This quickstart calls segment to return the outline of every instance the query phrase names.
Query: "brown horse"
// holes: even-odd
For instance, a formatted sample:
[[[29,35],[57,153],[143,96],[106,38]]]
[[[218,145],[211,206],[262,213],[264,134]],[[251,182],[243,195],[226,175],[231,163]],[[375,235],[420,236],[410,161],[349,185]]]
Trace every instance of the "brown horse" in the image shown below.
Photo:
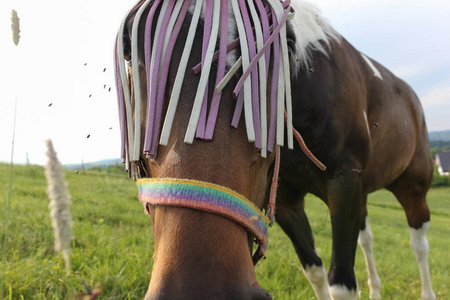
[[[232,0],[222,10],[219,30],[213,26],[219,20],[211,8],[228,1],[206,0],[203,9],[193,0],[152,0],[138,3],[126,16],[118,36],[117,71],[123,142],[123,156],[132,177],[175,178],[218,185],[236,192],[252,202],[260,210],[268,206],[272,180],[279,164],[279,177],[276,198],[276,220],[292,241],[306,274],[319,299],[356,299],[358,287],[354,271],[355,250],[358,240],[364,252],[368,269],[371,298],[380,298],[380,284],[372,254],[372,236],[368,222],[366,203],[368,194],[382,188],[391,190],[403,207],[411,230],[411,245],[418,261],[422,280],[422,299],[434,299],[427,263],[428,245],[425,235],[431,217],[425,199],[430,184],[433,169],[424,117],[419,100],[410,87],[382,66],[360,53],[330,27],[314,6],[300,1],[292,4],[296,14],[293,19],[279,17],[277,5],[291,12],[288,1],[239,1],[241,11],[258,9],[262,27],[252,18],[250,31],[237,20],[246,18],[238,15]],[[151,202],[144,205],[152,220],[155,243],[154,266],[146,299],[271,299],[270,295],[258,285],[253,267],[252,246],[255,235],[245,225],[214,210],[208,211],[167,202],[163,205]],[[312,153],[327,167],[325,171],[320,170],[296,145],[293,150],[282,147],[280,160],[275,159],[276,148],[270,140],[274,138],[267,126],[268,135],[261,134],[261,140],[250,138],[248,114],[240,119],[239,101],[233,98],[233,88],[251,63],[245,61],[246,50],[251,60],[261,48],[261,44],[252,52],[251,46],[259,43],[255,37],[268,20],[272,33],[277,30],[277,21],[283,26],[274,42],[268,42],[270,33],[263,38],[270,48],[261,59],[266,61],[267,79],[253,75],[265,89],[257,98],[268,98],[285,83],[287,119],[287,144],[292,143],[290,124],[301,134]],[[193,111],[198,99],[206,115],[212,114],[217,74],[223,72],[223,59],[212,63],[211,72],[201,63],[202,73],[210,73],[204,97],[197,94],[201,76],[191,71],[197,64],[208,60],[207,43],[215,50],[228,46],[225,68],[228,72],[241,55],[243,69],[232,76],[222,92],[215,122],[214,138],[209,137],[195,126],[197,139],[186,144],[183,139],[191,124]],[[327,277],[320,258],[315,250],[313,236],[303,208],[306,193],[315,194],[328,205],[331,217],[333,245],[331,265]],[[158,147],[158,140],[168,118],[173,94],[180,95],[167,140]],[[176,82],[191,30],[194,34],[181,86]],[[272,79],[277,76],[277,66],[287,62],[289,80],[283,83],[282,76],[275,85]],[[174,42],[173,47],[154,46],[167,35],[178,30],[177,36],[168,40]],[[277,61],[277,47],[288,49],[289,60]],[[272,102],[264,104],[258,102],[260,110],[269,108],[262,118],[275,119],[269,113]],[[277,145],[283,144],[283,128],[277,130]],[[162,17],[169,10],[177,10],[178,18]],[[234,49],[230,45],[239,36],[241,47]],[[158,60],[162,62],[156,72],[148,72]],[[241,124],[234,129],[230,124],[235,116]],[[124,70],[121,59],[129,60],[128,71]],[[146,39],[155,54],[147,55]],[[198,27],[191,29],[197,15],[200,19]],[[242,46],[244,40],[249,40],[249,51]],[[220,32],[216,42],[212,37],[215,30]],[[172,58],[164,65],[164,54]],[[253,119],[260,112],[253,107]],[[254,147],[249,140],[262,144]],[[158,117],[158,111],[167,118]]]

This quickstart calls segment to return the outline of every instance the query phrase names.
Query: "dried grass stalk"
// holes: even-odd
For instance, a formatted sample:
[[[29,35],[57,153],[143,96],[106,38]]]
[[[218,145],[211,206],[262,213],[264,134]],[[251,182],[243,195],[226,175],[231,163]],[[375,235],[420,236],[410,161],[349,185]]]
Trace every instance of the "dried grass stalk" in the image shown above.
[[[11,13],[11,27],[12,31],[13,41],[16,46],[19,44],[20,38],[20,19],[18,16],[17,11],[16,11],[13,9]]]
[[[55,251],[62,253],[65,263],[66,271],[70,274],[70,246],[72,238],[72,219],[70,211],[71,198],[67,191],[67,184],[62,166],[58,159],[51,140],[50,139],[46,141],[48,149],[47,153],[48,161],[45,167],[45,172],[47,180],[47,191],[50,201],[49,206],[53,229],[54,229],[55,247]]]

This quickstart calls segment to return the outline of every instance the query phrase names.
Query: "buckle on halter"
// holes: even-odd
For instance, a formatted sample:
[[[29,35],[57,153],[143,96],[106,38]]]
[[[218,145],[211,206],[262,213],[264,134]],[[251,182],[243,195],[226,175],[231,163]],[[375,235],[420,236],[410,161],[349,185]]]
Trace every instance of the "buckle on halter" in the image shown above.
[[[266,257],[262,251],[263,247],[259,242],[258,245],[258,246],[255,252],[252,257],[252,261],[254,266],[262,259],[265,259]]]

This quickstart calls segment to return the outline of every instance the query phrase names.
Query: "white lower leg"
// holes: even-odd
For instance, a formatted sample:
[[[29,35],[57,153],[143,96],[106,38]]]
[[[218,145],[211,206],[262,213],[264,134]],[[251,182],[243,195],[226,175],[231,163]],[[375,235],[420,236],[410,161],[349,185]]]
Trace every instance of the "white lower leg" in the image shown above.
[[[331,299],[328,282],[327,281],[327,277],[326,272],[323,266],[319,266],[311,265],[313,266],[308,266],[303,270],[305,275],[314,289],[316,295],[319,300],[325,299],[327,300]]]
[[[370,299],[381,299],[381,293],[380,295],[381,285],[381,281],[376,269],[376,267],[373,252],[373,237],[368,219],[366,216],[365,225],[365,229],[360,231],[359,235],[358,242],[363,252],[365,259],[368,275],[369,276],[368,280],[368,284],[370,291]]]
[[[333,300],[355,300],[358,298],[358,294],[357,290],[349,290],[346,286],[342,285],[334,285],[330,287],[330,292]]]
[[[426,233],[430,225],[430,222],[424,222],[422,227],[418,229],[410,228],[411,235],[410,244],[415,256],[418,263],[422,284],[422,289],[421,296],[423,300],[433,300],[437,298],[432,288],[430,274],[429,275],[428,259],[429,245],[426,237]]]

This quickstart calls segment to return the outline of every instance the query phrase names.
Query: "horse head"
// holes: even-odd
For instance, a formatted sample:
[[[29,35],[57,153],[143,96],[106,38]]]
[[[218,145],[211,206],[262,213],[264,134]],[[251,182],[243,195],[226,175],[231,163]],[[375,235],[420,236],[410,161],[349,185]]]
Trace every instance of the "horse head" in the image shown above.
[[[185,299],[271,299],[270,295],[258,285],[253,266],[264,254],[267,243],[267,227],[274,213],[274,183],[274,162],[279,145],[284,143],[285,114],[288,129],[291,125],[288,54],[285,23],[291,12],[288,1],[222,1],[218,0],[198,1],[155,0],[140,2],[127,13],[119,30],[115,49],[117,86],[122,137],[122,157],[131,178],[139,178],[140,198],[152,221],[155,246],[153,272],[146,298],[169,299],[181,297]],[[258,243],[258,248],[252,257],[254,240]],[[287,141],[292,145],[292,133]]]

